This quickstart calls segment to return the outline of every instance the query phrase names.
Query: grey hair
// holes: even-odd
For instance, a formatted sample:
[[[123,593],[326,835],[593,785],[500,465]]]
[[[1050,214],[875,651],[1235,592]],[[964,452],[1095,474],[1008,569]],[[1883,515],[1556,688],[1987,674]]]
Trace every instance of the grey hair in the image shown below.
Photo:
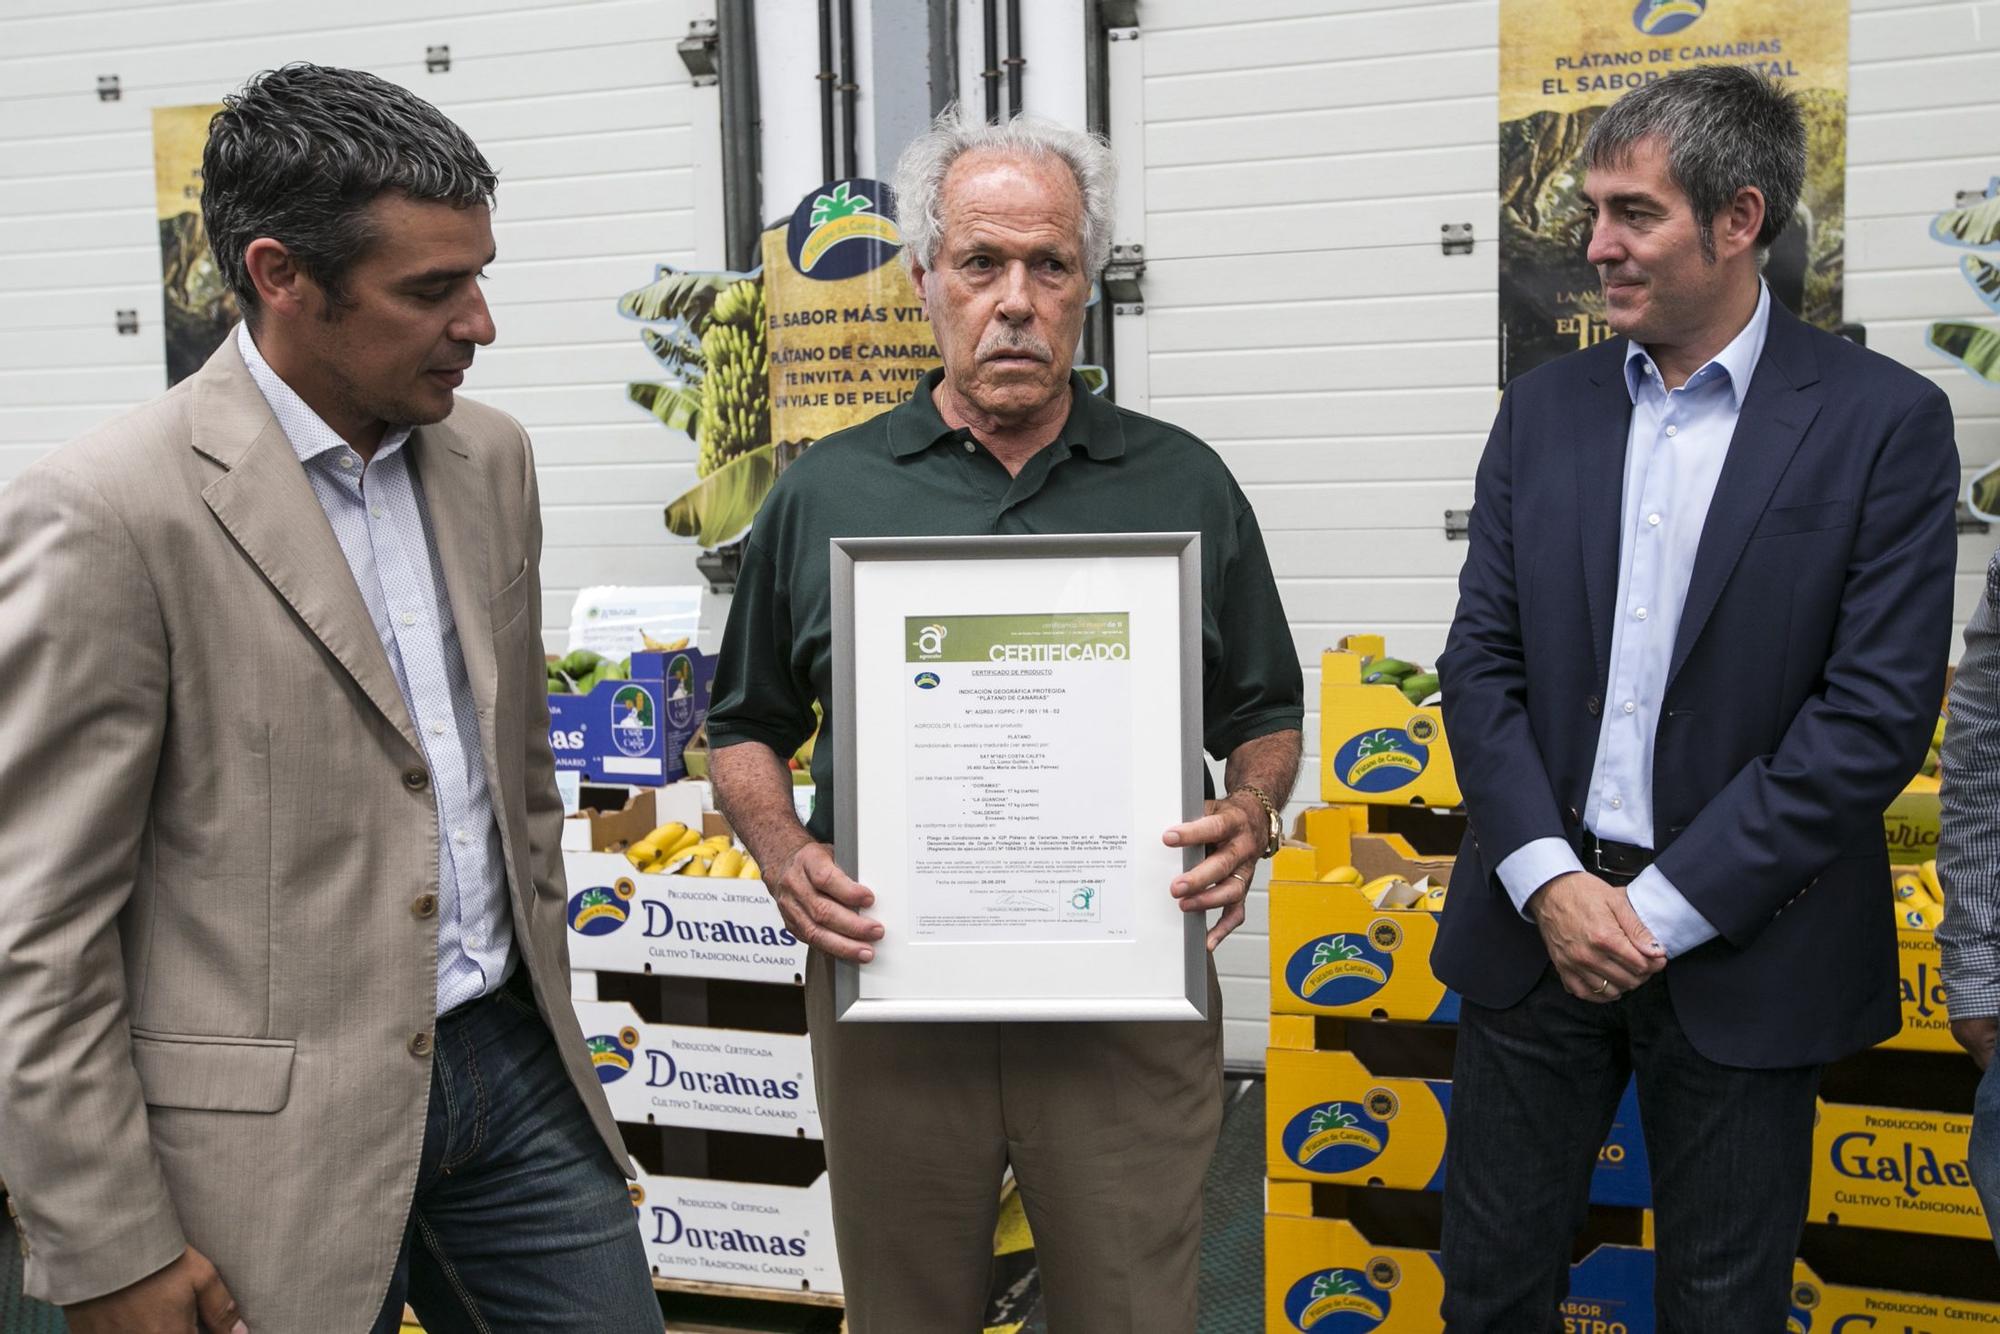
[[[253,76],[211,120],[203,157],[202,214],[218,270],[253,326],[258,318],[257,296],[243,257],[249,244],[262,236],[279,240],[336,307],[348,300],[343,278],[376,240],[365,210],[383,192],[461,207],[491,205],[498,177],[469,137],[437,108],[400,86],[360,71],[296,63]]]
[[[1699,226],[1703,255],[1714,261],[1713,220],[1744,186],[1757,187],[1765,200],[1765,217],[1755,244],[1765,252],[1793,219],[1803,188],[1807,156],[1807,135],[1799,99],[1774,80],[1747,67],[1715,64],[1685,68],[1623,95],[1591,126],[1582,154],[1587,168],[1624,163],[1643,140],[1657,137],[1664,142],[1670,176],[1688,197]]]
[[[1110,147],[1102,136],[1078,131],[1037,117],[1019,116],[997,125],[965,116],[957,107],[949,107],[900,154],[893,179],[905,263],[931,268],[943,234],[942,197],[944,181],[955,162],[967,153],[988,152],[1060,160],[1070,171],[1083,201],[1081,247],[1087,274],[1096,275],[1108,262],[1111,248],[1116,170]]]

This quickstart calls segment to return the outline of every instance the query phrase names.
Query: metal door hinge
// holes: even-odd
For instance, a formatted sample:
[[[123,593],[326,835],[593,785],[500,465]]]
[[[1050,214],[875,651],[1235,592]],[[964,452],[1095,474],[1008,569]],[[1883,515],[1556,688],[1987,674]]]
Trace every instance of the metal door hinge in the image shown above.
[[[98,76],[96,90],[100,101],[105,102],[119,101],[122,97],[121,81],[117,74]]]
[[[446,44],[426,46],[425,67],[427,72],[432,74],[449,72],[452,66],[450,45]]]
[[[1447,540],[1468,540],[1471,508],[1456,510],[1447,509],[1444,513],[1444,532]]]
[[[719,82],[716,57],[719,40],[716,20],[701,19],[690,22],[688,36],[677,43],[677,50],[691,77],[692,85],[696,87],[712,86]]]
[[[1452,255],[1471,254],[1474,250],[1474,240],[1473,223],[1467,222],[1455,224],[1447,223],[1441,225],[1441,241],[1442,253],[1448,256]]]

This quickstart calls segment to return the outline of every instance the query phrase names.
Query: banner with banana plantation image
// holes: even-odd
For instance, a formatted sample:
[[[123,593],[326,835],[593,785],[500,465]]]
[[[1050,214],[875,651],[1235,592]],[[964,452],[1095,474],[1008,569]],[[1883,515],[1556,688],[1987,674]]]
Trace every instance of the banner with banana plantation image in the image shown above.
[[[661,366],[661,380],[627,384],[628,398],[671,430],[689,432],[697,446],[696,485],[665,508],[666,529],[711,550],[741,539],[783,468],[814,442],[905,402],[939,359],[933,332],[902,258],[892,190],[880,181],[853,177],[827,183],[804,197],[790,216],[763,232],[759,267],[745,272],[657,269],[653,282],[620,298],[620,312],[647,325],[640,335]],[[1101,392],[1106,381],[1101,367],[1078,366],[1092,392]]]
[[[1745,64],[1781,80],[1801,98],[1808,131],[1808,173],[1795,221],[1775,243],[1765,274],[1775,296],[1813,325],[1832,330],[1842,322],[1849,5],[1845,0],[1579,0],[1502,0],[1500,15],[1499,285],[1500,383],[1566,353],[1610,338],[1598,278],[1585,256],[1590,226],[1576,193],[1584,179],[1580,150],[1594,120],[1623,93],[1695,64]]]
[[[223,108],[218,104],[153,108],[152,121],[157,213],[162,261],[163,309],[167,380],[169,387],[197,371],[239,319],[235,296],[225,285],[213,260],[201,213],[201,164],[211,118]]]

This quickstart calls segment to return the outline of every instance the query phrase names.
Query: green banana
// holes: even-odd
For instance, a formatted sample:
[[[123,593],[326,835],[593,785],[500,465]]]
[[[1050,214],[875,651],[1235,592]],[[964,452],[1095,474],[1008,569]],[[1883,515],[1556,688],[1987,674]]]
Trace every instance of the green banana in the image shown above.
[[[1420,704],[1432,694],[1436,693],[1440,687],[1439,675],[1433,672],[1413,675],[1400,682],[1400,687],[1404,695],[1413,704]]]
[[[1420,669],[1416,664],[1386,657],[1364,664],[1363,684],[1393,684],[1418,673]]]

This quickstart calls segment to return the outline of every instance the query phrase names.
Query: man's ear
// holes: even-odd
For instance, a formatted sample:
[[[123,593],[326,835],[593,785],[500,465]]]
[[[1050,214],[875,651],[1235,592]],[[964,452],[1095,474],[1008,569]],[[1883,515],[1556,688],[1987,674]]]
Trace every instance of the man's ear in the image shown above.
[[[244,253],[245,267],[258,295],[259,305],[283,318],[297,318],[310,311],[319,295],[317,284],[306,274],[290,251],[280,242],[270,237],[260,237],[250,243]]]
[[[1744,185],[1714,219],[1713,229],[1718,257],[1727,258],[1754,248],[1765,219],[1767,206],[1765,198],[1757,187]]]
[[[927,282],[929,274],[929,270],[919,263],[912,261],[909,266],[909,270],[913,286],[921,304],[924,304],[927,315]]]

